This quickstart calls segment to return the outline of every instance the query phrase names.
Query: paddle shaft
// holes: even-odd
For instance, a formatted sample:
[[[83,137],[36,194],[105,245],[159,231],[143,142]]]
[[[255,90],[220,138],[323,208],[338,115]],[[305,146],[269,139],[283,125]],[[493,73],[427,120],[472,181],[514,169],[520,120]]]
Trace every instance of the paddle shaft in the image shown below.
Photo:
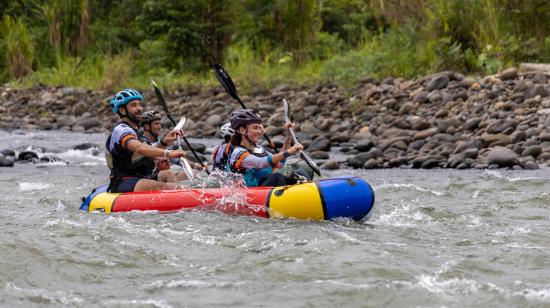
[[[168,118],[176,128],[177,125],[176,121],[172,118],[172,117],[164,98],[163,94],[153,81],[152,81],[155,93]],[[211,174],[210,173],[206,167],[185,136],[182,136],[184,141],[189,149],[190,149],[192,153],[197,160],[197,161],[204,169],[209,176]]]
[[[210,173],[197,154],[191,145],[188,141],[186,137],[182,136],[183,139],[187,146],[191,151],[194,156],[204,169],[209,176],[210,174]],[[170,113],[166,110],[165,111],[167,116],[174,126],[174,128],[177,124],[173,118],[172,118]]]
[[[302,150],[299,152],[300,156],[313,171],[321,177],[321,173],[317,165],[311,158],[311,157]],[[289,103],[285,100],[287,99],[283,99],[284,110],[285,120],[287,122],[291,122],[290,119],[290,108]],[[293,128],[291,127],[290,126],[289,131],[291,136],[294,143],[295,144],[299,143]]]
[[[238,101],[242,108],[248,109],[242,101],[238,95],[236,88],[230,76],[220,64],[214,64],[214,70],[217,77],[220,82],[228,94],[232,97]],[[275,145],[264,132],[263,136],[266,140],[271,148],[273,148],[277,152],[279,151]]]

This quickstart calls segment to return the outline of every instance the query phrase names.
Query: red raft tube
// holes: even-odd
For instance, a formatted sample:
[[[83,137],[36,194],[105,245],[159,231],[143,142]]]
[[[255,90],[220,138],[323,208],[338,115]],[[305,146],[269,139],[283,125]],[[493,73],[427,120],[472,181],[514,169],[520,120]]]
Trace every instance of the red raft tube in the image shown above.
[[[237,191],[233,188],[220,188],[190,189],[120,193],[110,193],[106,192],[107,185],[96,188],[91,194],[84,199],[80,209],[89,212],[105,212],[152,211],[169,212],[194,209],[199,210],[218,210],[229,214],[248,215],[269,218],[291,218],[307,220],[328,220],[341,217],[362,220],[370,216],[374,203],[374,193],[372,187],[360,177],[344,176],[288,186],[274,187],[250,187]]]

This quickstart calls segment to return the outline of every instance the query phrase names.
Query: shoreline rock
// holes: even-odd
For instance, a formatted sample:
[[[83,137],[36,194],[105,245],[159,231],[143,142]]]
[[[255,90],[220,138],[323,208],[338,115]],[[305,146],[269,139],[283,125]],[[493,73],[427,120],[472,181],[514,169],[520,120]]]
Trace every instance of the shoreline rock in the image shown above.
[[[347,167],[354,168],[494,168],[498,167],[532,169],[550,165],[550,86],[548,72],[520,72],[514,68],[509,68],[496,75],[476,78],[466,77],[456,72],[443,72],[415,80],[406,80],[402,78],[389,78],[379,83],[368,77],[348,94],[331,84],[293,87],[281,84],[270,92],[261,91],[240,97],[249,108],[258,108],[265,119],[266,130],[272,134],[279,134],[283,111],[281,98],[286,98],[291,103],[292,117],[297,124],[296,131],[299,139],[320,163],[327,158],[327,152],[336,147],[350,158],[343,162],[326,164],[327,169]],[[56,129],[80,132],[108,132],[119,119],[109,108],[109,100],[112,93],[75,88],[38,86],[28,89],[14,89],[0,86],[0,129]],[[167,102],[174,116],[185,115],[188,119],[186,129],[188,135],[199,138],[220,137],[218,126],[228,121],[231,112],[240,107],[220,86],[200,92],[195,89],[178,89],[166,95]],[[151,89],[147,89],[144,93],[144,109],[162,111]]]

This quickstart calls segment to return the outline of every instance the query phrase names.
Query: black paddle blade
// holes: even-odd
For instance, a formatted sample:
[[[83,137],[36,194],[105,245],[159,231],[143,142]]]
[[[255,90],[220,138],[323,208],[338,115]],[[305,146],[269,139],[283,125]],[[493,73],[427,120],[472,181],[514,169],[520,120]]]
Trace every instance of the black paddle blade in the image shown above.
[[[301,151],[300,154],[301,157],[306,163],[313,171],[313,172],[319,176],[321,176],[321,174],[320,170],[318,166],[313,159],[306,154],[305,152]]]
[[[217,78],[222,85],[225,89],[228,94],[235,99],[240,100],[238,97],[236,88],[231,78],[228,73],[224,70],[221,64],[215,64],[214,66],[214,70]]]
[[[172,118],[168,108],[167,104],[161,91],[156,84],[152,79],[151,82],[153,86],[155,94],[167,116],[174,126],[176,126],[176,123],[174,119]]]

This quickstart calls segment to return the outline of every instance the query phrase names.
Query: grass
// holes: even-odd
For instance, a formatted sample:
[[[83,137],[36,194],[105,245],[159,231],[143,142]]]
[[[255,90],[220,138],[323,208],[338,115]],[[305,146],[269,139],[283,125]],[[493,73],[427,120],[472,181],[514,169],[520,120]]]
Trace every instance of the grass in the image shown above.
[[[444,70],[454,70],[468,74],[491,74],[516,63],[527,62],[550,62],[549,10],[550,5],[543,1],[526,2],[516,6],[524,9],[528,14],[520,14],[516,10],[504,9],[503,0],[419,0],[414,2],[394,1],[380,1],[385,5],[383,11],[390,26],[382,30],[366,30],[359,43],[354,47],[345,46],[340,38],[324,32],[316,33],[317,40],[300,52],[299,56],[276,47],[271,49],[267,46],[254,50],[251,43],[244,40],[233,42],[225,52],[224,66],[232,77],[240,94],[260,89],[270,89],[279,84],[297,85],[323,83],[336,84],[345,89],[351,89],[362,79],[367,76],[381,80],[386,77],[404,77],[409,79]],[[107,54],[97,54],[83,58],[57,54],[55,67],[40,67],[26,77],[12,82],[15,87],[29,87],[38,83],[56,86],[61,85],[113,91],[126,87],[149,89],[151,79],[169,89],[191,86],[205,88],[219,85],[212,71],[199,73],[185,70],[175,71],[162,66],[168,60],[162,40],[142,41],[139,48],[115,55]],[[408,16],[396,9],[403,8],[405,3],[414,3],[415,13]],[[308,60],[303,60],[303,54],[309,54]]]

